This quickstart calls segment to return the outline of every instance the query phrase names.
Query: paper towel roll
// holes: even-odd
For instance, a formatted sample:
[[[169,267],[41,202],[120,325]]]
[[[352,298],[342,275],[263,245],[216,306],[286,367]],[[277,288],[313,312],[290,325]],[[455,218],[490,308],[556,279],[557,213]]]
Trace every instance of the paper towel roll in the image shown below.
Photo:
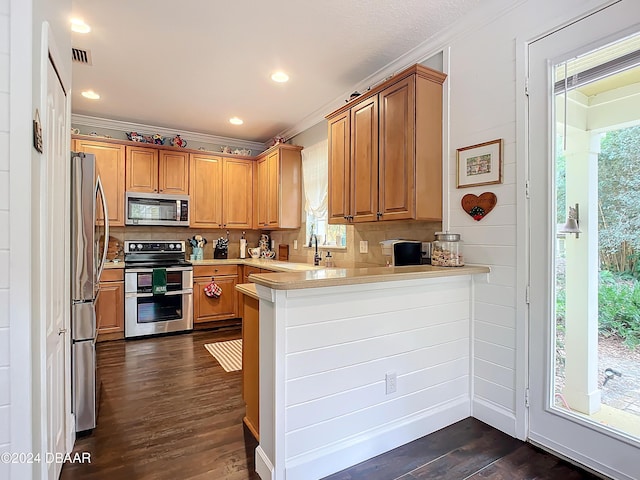
[[[246,258],[246,239],[240,239],[240,258],[242,259]]]

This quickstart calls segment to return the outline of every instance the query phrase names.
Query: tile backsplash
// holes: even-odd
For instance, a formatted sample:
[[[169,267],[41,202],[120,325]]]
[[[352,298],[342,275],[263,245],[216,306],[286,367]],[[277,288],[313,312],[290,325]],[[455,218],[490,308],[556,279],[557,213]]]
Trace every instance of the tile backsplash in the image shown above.
[[[441,230],[441,222],[401,221],[367,223],[347,226],[347,246],[342,248],[323,247],[320,255],[324,258],[328,249],[337,267],[348,268],[353,267],[384,266],[386,259],[382,254],[379,242],[389,239],[401,239],[427,241],[434,241],[435,233]],[[226,236],[226,229],[204,229],[172,227],[127,226],[129,227],[111,227],[110,236],[121,242],[128,240],[187,240],[198,233],[208,240],[203,253],[205,259],[213,258],[213,247],[217,238]],[[275,251],[282,244],[289,245],[289,262],[313,263],[314,249],[305,245],[305,224],[299,229],[267,232],[275,242]],[[242,230],[229,230],[229,258],[239,258],[239,246]],[[257,246],[262,232],[258,230],[244,230],[248,248]],[[360,241],[368,241],[368,253],[362,255],[359,251]],[[192,249],[187,243],[187,259]],[[294,240],[298,240],[298,249],[294,249]]]
[[[323,247],[320,253],[324,260],[327,250],[331,251],[336,267],[349,268],[353,267],[384,266],[387,259],[383,256],[379,242],[390,239],[400,239],[426,241],[434,241],[435,233],[441,230],[442,226],[441,222],[406,221],[387,221],[347,225],[346,229],[347,237],[347,248]],[[275,231],[271,233],[276,244],[289,244],[289,261],[303,263],[313,263],[314,249],[305,246],[305,237],[306,227],[304,223],[299,230],[291,231]],[[368,241],[368,253],[362,255],[359,249],[360,241]],[[294,240],[298,241],[298,250],[293,248]]]

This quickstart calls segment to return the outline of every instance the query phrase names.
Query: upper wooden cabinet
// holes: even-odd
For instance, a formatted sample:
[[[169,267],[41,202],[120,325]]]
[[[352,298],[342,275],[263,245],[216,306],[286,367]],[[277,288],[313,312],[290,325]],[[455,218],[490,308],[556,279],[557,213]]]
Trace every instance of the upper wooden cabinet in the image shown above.
[[[223,162],[223,228],[243,228],[250,229],[253,225],[253,174],[254,162],[250,160],[225,158]]]
[[[238,159],[202,154],[190,154],[190,176],[191,180],[190,189],[190,226],[204,228],[240,228],[251,229],[253,224],[253,174],[254,162],[247,159]]]
[[[126,191],[149,193],[160,193],[182,195],[187,195],[189,190],[189,154],[185,152],[165,150],[159,150],[155,148],[132,146],[126,146]]]
[[[274,146],[259,156],[256,167],[256,177],[255,228],[260,229],[276,229],[299,228],[301,224],[301,180],[301,147],[283,144]]]
[[[416,64],[328,116],[329,162],[329,223],[366,222],[381,220],[417,219],[438,221],[442,219],[442,85],[447,75]]]
[[[73,139],[73,148],[74,151],[94,154],[96,163],[96,175],[100,177],[105,193],[108,210],[109,222],[110,226],[125,226],[124,212],[125,174],[125,147],[122,145],[79,139]]]

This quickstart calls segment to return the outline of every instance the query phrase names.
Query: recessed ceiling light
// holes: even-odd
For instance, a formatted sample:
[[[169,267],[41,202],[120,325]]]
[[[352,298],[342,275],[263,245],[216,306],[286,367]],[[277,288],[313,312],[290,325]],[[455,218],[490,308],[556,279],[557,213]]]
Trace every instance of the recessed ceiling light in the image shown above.
[[[285,73],[281,71],[277,71],[279,72],[276,72],[271,75],[271,79],[276,82],[281,83],[287,82],[289,80],[289,76]]]
[[[100,95],[92,90],[88,90],[86,91],[82,91],[81,94],[84,97],[88,99],[95,100],[100,99]]]
[[[232,124],[237,125],[241,125],[243,124],[243,120],[237,117],[233,117],[228,121]]]
[[[91,27],[82,20],[80,19],[75,19],[75,18],[71,20],[71,29],[73,32],[80,33],[87,33],[91,31]]]

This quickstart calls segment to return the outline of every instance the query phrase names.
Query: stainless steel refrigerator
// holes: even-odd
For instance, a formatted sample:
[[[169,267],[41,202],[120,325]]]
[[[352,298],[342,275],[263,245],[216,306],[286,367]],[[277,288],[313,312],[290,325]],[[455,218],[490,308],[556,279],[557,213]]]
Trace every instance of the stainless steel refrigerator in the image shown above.
[[[107,254],[109,231],[107,206],[100,178],[96,175],[95,155],[71,152],[71,242],[72,250],[71,281],[72,302],[71,309],[72,349],[72,407],[76,422],[76,432],[95,428],[97,415],[98,385],[96,377],[96,355],[95,350],[97,334],[96,315],[96,302],[99,291],[99,281]]]

